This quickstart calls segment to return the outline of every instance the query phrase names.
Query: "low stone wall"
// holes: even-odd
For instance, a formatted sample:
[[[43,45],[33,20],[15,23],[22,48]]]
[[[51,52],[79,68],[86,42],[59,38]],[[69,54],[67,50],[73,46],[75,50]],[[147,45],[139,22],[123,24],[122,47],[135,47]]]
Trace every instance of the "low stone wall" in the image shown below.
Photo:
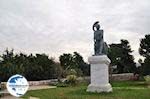
[[[114,74],[110,75],[110,80],[113,81],[124,81],[131,80],[133,77],[133,73],[124,73],[122,74]],[[58,83],[58,80],[56,79],[50,79],[52,80],[48,80],[34,81],[28,81],[29,85],[32,86],[45,85],[54,84]],[[80,77],[77,79],[79,82],[88,82],[89,84],[90,80],[90,77],[82,77],[84,78]],[[6,86],[6,82],[2,82],[3,85],[5,83]],[[62,81],[65,79],[61,79]]]
[[[109,76],[109,80],[112,81],[125,81],[132,80],[134,75],[133,73],[124,73],[122,74],[113,74]],[[90,77],[84,77],[84,79],[86,82],[90,82]]]
[[[124,81],[131,80],[133,78],[134,74],[132,73],[125,73],[121,74],[114,74],[110,75],[110,80],[113,81]]]
[[[56,79],[50,79],[52,80],[47,80],[35,81],[28,81],[29,85],[31,86],[44,85],[54,84],[58,82],[58,80]]]

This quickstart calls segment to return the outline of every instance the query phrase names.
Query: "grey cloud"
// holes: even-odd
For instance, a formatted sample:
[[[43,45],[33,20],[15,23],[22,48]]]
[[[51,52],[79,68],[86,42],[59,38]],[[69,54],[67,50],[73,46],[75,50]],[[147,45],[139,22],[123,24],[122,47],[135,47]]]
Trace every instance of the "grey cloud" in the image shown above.
[[[2,52],[6,47],[10,47],[26,53],[42,53],[44,52],[50,55],[57,57],[64,52],[69,52],[78,51],[83,55],[85,59],[93,53],[93,32],[91,28],[93,21],[100,20],[101,25],[105,32],[105,40],[109,43],[117,43],[120,39],[124,38],[129,40],[132,44],[132,48],[135,50],[134,55],[139,57],[137,53],[137,49],[139,45],[135,45],[143,35],[150,31],[149,27],[150,23],[149,16],[150,9],[149,8],[150,4],[149,0],[128,0],[124,1],[120,0],[12,0],[1,0],[0,3],[0,42],[2,42],[0,46],[0,52]]]

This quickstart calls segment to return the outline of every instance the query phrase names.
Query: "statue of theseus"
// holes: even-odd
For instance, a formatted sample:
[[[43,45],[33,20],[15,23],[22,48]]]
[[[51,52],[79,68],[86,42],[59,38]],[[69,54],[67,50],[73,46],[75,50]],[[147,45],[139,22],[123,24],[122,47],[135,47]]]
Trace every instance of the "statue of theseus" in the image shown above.
[[[99,21],[97,21],[93,24],[94,38],[94,55],[102,55],[107,54],[108,50],[108,46],[107,45],[105,41],[104,43],[103,34],[103,30],[100,29]]]

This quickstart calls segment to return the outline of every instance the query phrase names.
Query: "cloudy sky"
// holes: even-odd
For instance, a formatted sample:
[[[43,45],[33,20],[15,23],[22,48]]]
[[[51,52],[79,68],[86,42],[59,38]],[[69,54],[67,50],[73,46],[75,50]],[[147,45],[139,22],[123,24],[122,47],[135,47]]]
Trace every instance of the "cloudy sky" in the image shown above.
[[[140,58],[138,51],[140,38],[143,38],[145,34],[150,33],[150,0],[0,0],[0,54],[7,48],[11,49],[12,47],[17,52],[21,52],[29,54],[30,53],[45,53],[58,59],[59,55],[63,53],[68,53],[76,51],[80,53],[86,61],[89,56],[93,54],[93,35],[92,26],[95,21],[99,20],[101,25],[102,29],[104,29],[104,39],[108,44],[120,42],[120,39],[128,39],[134,52],[133,53],[136,61]]]

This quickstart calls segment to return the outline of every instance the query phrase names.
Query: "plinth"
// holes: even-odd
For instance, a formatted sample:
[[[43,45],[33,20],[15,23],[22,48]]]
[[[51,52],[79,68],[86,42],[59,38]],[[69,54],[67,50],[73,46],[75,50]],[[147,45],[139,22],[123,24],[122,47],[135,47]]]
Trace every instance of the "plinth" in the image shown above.
[[[105,55],[101,55],[97,56],[93,56],[89,57],[89,59],[88,60],[91,66],[91,71],[90,69],[91,73],[91,82],[87,89],[87,92],[98,92],[96,93],[105,92],[111,92],[112,90],[112,88],[109,82],[109,75],[108,68],[110,63],[110,59]]]

